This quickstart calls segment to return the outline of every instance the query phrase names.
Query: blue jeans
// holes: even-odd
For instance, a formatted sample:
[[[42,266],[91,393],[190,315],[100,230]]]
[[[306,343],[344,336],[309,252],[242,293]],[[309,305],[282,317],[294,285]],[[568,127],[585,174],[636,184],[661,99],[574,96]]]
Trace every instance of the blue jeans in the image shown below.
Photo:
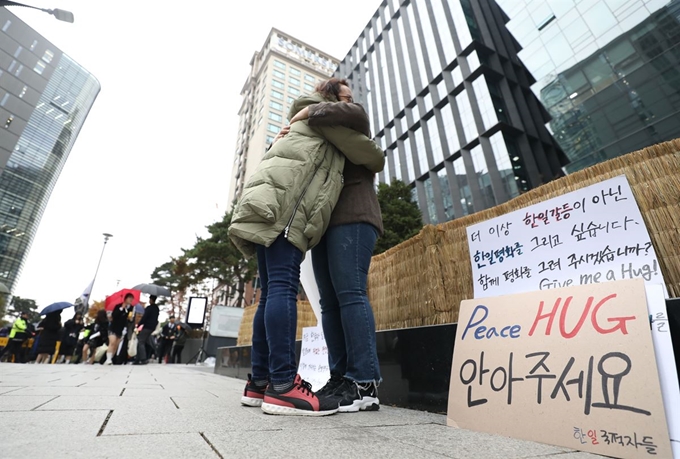
[[[294,380],[297,370],[295,346],[297,323],[297,297],[300,279],[300,266],[302,259],[302,252],[281,235],[269,247],[257,246],[258,270],[261,282],[261,296],[254,318],[252,344],[252,375],[254,381],[270,381],[274,384],[283,384]]]
[[[367,278],[372,254],[378,233],[375,227],[366,223],[352,223],[329,228],[318,245],[312,251],[312,263],[320,294],[322,324],[329,354],[329,362],[331,373],[339,375],[360,383],[377,382],[381,381],[376,345],[375,322],[372,309],[367,296]]]

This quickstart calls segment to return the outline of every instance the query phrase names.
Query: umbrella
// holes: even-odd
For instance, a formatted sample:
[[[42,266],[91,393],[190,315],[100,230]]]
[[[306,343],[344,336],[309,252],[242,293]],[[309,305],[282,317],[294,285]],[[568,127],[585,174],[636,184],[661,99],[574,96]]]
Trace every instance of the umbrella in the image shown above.
[[[177,325],[183,327],[181,328],[187,331],[191,331],[192,329],[192,327],[186,323],[180,322],[178,322]]]
[[[123,303],[125,295],[129,293],[133,294],[133,300],[132,304],[137,304],[140,300],[140,296],[141,292],[139,290],[131,289],[123,289],[117,292],[116,292],[109,296],[105,300],[105,310],[109,311],[113,310],[116,305]]]
[[[9,294],[10,292],[9,288],[4,284],[2,283],[0,283],[0,294]]]
[[[68,302],[57,302],[49,305],[44,308],[40,313],[40,315],[44,315],[53,312],[62,310],[68,308],[73,307],[73,304]]]
[[[146,284],[142,283],[132,288],[135,290],[138,290],[144,293],[155,296],[160,296],[171,297],[171,291],[165,287],[160,286],[155,284]]]

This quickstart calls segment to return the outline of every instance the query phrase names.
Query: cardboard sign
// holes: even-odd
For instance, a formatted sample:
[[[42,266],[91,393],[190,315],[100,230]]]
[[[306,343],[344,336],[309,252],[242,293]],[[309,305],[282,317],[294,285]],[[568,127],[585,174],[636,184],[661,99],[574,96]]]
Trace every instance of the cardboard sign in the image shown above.
[[[448,412],[449,425],[546,443],[620,458],[672,457],[652,342],[643,280],[630,280],[488,298],[462,301],[452,368]]]
[[[319,326],[315,327],[304,327],[301,346],[301,352],[298,372],[305,381],[311,383],[314,391],[321,389],[330,379],[330,372],[328,358],[328,351],[322,327]]]
[[[469,227],[467,233],[471,258],[475,298],[480,298],[518,292],[532,291],[636,278],[643,278],[647,283],[664,284],[658,261],[647,230],[627,179],[623,175],[596,184]]]

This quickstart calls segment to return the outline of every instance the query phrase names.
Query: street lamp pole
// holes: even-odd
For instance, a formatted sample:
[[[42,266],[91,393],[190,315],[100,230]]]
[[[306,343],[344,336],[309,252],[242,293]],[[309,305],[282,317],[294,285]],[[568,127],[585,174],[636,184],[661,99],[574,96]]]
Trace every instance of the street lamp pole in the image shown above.
[[[23,4],[11,1],[4,0],[0,0],[0,7],[11,6],[24,7],[39,10],[54,16],[58,20],[70,23],[74,23],[74,16],[72,12],[60,9],[45,9],[28,5]]]
[[[104,238],[104,242],[99,261],[92,282],[90,290],[90,295],[88,295],[86,302],[86,311],[89,306],[89,300],[91,296],[96,279],[101,263],[106,245],[108,241],[114,235],[107,233],[103,233]]]

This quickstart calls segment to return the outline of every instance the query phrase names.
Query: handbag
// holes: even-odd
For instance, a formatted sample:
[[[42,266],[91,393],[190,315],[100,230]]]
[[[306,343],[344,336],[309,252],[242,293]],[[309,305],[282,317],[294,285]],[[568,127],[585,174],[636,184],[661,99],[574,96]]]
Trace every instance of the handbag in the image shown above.
[[[108,349],[108,345],[104,344],[102,345],[96,349],[95,354],[95,363],[100,362],[106,353]]]
[[[136,333],[132,333],[128,343],[127,353],[129,357],[135,357],[137,353],[137,346],[138,342],[137,335]]]

